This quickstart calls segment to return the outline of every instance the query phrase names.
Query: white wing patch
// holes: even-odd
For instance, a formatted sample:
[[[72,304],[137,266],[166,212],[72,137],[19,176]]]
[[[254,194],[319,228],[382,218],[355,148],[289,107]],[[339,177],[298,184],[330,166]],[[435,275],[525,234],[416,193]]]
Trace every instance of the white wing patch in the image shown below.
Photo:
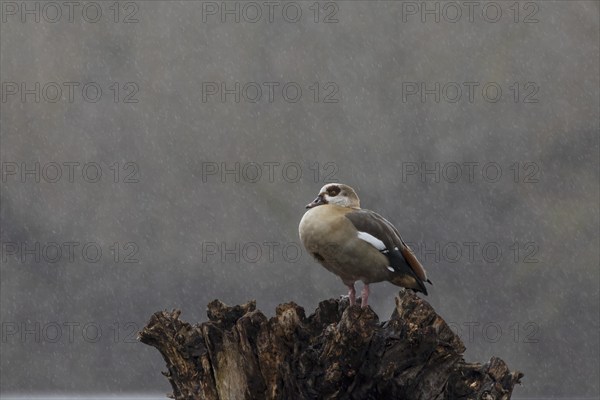
[[[386,250],[386,246],[385,245],[382,241],[371,235],[365,232],[359,231],[358,232],[358,238],[369,243],[380,251],[382,251]]]

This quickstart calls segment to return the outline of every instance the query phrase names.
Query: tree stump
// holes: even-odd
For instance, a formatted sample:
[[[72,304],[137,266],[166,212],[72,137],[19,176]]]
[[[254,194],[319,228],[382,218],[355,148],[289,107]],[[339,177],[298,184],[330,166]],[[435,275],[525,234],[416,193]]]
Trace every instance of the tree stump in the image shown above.
[[[524,374],[510,371],[501,359],[493,357],[486,364],[466,363],[463,358],[465,347],[462,341],[428,303],[411,292],[402,290],[396,299],[396,308],[387,322],[381,322],[372,310],[349,305],[348,298],[324,300],[312,315],[306,317],[304,309],[293,302],[279,305],[275,317],[268,319],[256,306],[254,301],[231,307],[216,299],[208,305],[208,322],[194,325],[179,320],[180,310],[156,312],[138,336],[139,340],[158,349],[167,363],[167,372],[163,372],[173,389],[172,399],[234,400],[243,399],[361,399],[426,399],[509,399],[515,385]]]

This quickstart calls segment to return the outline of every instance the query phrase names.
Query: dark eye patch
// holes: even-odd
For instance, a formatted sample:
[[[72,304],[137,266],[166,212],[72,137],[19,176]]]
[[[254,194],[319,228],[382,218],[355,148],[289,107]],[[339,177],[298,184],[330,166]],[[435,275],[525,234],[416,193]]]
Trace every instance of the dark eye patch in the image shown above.
[[[328,187],[327,192],[328,195],[332,197],[333,197],[337,196],[340,192],[341,191],[339,187],[335,185],[333,186]]]

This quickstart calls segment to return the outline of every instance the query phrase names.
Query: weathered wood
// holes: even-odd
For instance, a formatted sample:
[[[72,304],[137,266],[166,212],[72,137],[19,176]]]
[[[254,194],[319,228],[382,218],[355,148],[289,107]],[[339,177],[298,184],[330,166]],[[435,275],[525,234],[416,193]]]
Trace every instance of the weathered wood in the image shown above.
[[[465,345],[428,303],[411,292],[401,291],[396,300],[396,307],[389,321],[381,323],[374,311],[356,306],[349,307],[347,299],[322,301],[313,315],[306,317],[303,308],[291,302],[277,306],[275,317],[268,319],[256,306],[254,301],[231,308],[216,299],[208,305],[209,321],[193,326],[179,320],[180,311],[156,312],[139,335],[139,340],[158,349],[167,363],[167,377],[173,388],[172,398],[181,399],[233,400],[242,399],[439,399],[509,399],[515,386],[524,374],[510,371],[501,359],[494,357],[486,364],[466,363],[463,358]]]

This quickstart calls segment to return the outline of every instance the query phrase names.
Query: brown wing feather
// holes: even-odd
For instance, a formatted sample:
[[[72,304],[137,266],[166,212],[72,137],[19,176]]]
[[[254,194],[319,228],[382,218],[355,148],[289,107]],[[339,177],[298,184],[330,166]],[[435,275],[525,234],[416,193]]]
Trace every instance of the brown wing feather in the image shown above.
[[[427,277],[425,269],[416,257],[411,249],[403,241],[400,247],[399,245],[400,252],[420,280],[424,282],[428,282],[429,281]]]
[[[417,282],[426,294],[426,290],[422,282],[430,282],[427,277],[425,269],[408,246],[402,239],[396,228],[387,220],[378,214],[372,211],[362,209],[347,213],[346,216],[353,224],[357,230],[365,232],[381,240],[389,251],[393,251],[396,246],[404,260],[415,276],[421,282]]]
[[[425,269],[417,258],[412,250],[403,240],[400,234],[396,228],[388,221],[382,217],[377,214],[377,216],[383,220],[387,226],[393,230],[395,234],[395,244],[399,249],[402,255],[413,270],[419,279],[420,279],[424,282],[430,282],[427,276]]]

